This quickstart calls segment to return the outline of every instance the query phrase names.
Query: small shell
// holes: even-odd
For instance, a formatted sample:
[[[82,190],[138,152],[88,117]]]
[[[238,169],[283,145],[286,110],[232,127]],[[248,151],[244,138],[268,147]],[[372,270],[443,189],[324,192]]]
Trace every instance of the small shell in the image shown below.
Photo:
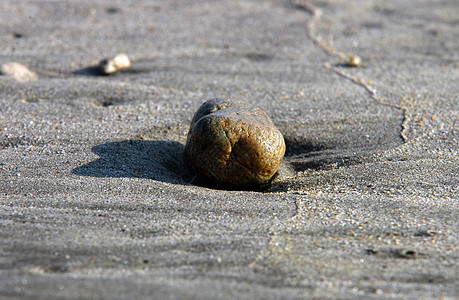
[[[358,56],[353,55],[349,56],[348,62],[348,66],[353,67],[357,67],[362,64],[360,63],[362,62],[360,57]]]
[[[38,79],[38,75],[35,73],[31,71],[25,66],[21,64],[15,62],[11,62],[5,64],[1,66],[0,71],[3,74],[11,77],[21,82],[29,81]]]
[[[124,68],[130,67],[131,63],[127,55],[125,54],[119,54],[115,56],[114,57],[105,59],[101,61],[99,66],[100,72],[107,75],[112,74]]]

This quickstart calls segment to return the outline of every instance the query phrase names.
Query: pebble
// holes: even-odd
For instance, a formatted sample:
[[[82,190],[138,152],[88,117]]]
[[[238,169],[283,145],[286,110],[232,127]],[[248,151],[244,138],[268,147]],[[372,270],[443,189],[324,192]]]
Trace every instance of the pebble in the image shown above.
[[[105,59],[101,61],[99,65],[99,69],[101,73],[107,75],[112,74],[122,69],[127,68],[131,66],[131,64],[130,60],[126,54],[118,54],[114,56],[115,57]]]
[[[27,81],[36,80],[38,79],[38,75],[30,70],[25,66],[19,63],[14,62],[10,62],[10,63],[3,64],[0,68],[0,70],[1,74],[12,77],[13,78],[18,81],[23,82]]]
[[[362,62],[360,57],[359,56],[351,55],[350,57],[349,55],[348,62],[348,66],[353,67],[358,67],[361,63]]]
[[[216,98],[207,101],[197,110],[191,122],[184,151],[184,161],[191,170],[201,177],[221,186],[243,187],[247,188],[266,184],[275,174],[281,164],[286,148],[283,136],[265,112],[245,102],[220,98]]]

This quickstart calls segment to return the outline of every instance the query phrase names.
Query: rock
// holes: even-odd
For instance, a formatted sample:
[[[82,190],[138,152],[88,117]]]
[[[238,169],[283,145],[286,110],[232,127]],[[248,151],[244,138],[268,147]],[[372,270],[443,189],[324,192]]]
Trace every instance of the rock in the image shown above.
[[[1,74],[12,77],[13,78],[18,81],[23,82],[27,81],[36,80],[38,79],[38,75],[35,73],[31,71],[25,66],[21,64],[15,62],[11,62],[5,64],[0,67],[0,70]]]
[[[199,108],[192,119],[184,152],[184,160],[189,168],[200,176],[216,184],[237,187],[251,187],[267,183],[278,170],[285,152],[285,143],[281,132],[277,129],[264,111],[241,101],[234,101],[227,99],[216,98],[207,101]]]
[[[361,62],[362,62],[360,57],[359,56],[351,55],[350,57],[349,55],[348,62],[348,66],[352,67],[356,67],[360,66]]]
[[[101,73],[107,75],[112,74],[124,68],[130,67],[132,65],[131,64],[130,60],[126,54],[118,54],[112,58],[108,58],[101,61],[99,65],[99,69]]]

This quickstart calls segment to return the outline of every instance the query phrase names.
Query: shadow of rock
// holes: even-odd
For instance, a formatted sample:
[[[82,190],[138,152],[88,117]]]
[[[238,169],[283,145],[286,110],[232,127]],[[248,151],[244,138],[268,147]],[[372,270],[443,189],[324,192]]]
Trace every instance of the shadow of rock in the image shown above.
[[[80,69],[73,72],[73,75],[82,76],[104,77],[111,77],[116,76],[120,74],[139,74],[151,72],[155,70],[155,68],[141,67],[134,67],[134,66],[120,70],[114,73],[110,74],[106,74],[102,72],[101,71],[98,65],[94,66],[91,66]]]
[[[73,72],[74,75],[87,76],[109,76],[107,75],[102,73],[100,70],[99,66],[91,66]]]
[[[357,66],[353,66],[348,63],[339,63],[331,65],[334,67],[340,68],[344,68],[353,69],[357,67]],[[360,65],[359,67],[358,65],[358,68],[365,68],[365,66],[364,65]]]
[[[184,164],[182,156],[184,145],[174,141],[158,141],[126,140],[128,141],[115,142],[103,144],[93,147],[92,151],[101,157],[99,159],[72,170],[73,174],[84,176],[99,177],[124,178],[146,178],[169,183],[180,184],[190,184],[194,176],[188,170]]]
[[[326,170],[335,168],[340,166],[353,164],[356,163],[354,149],[344,147],[337,145],[323,144],[292,136],[285,136],[286,150],[284,159],[284,163],[288,165],[297,172],[308,170]]]

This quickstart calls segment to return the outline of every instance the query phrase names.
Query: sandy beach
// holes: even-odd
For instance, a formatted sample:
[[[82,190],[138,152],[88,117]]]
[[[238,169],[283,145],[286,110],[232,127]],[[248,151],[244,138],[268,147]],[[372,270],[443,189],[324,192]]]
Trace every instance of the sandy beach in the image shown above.
[[[64,1],[0,0],[0,8],[0,102],[0,299],[456,299],[459,295],[459,8],[457,0],[384,1],[332,0],[148,1],[70,0]],[[285,137],[286,153],[276,178],[264,189],[228,190],[211,186],[186,168],[182,156],[192,115],[204,101],[217,97],[241,100],[262,108]],[[128,55],[132,66],[105,77],[98,70],[99,61],[121,53]],[[30,74],[7,69],[13,61],[26,67]]]

